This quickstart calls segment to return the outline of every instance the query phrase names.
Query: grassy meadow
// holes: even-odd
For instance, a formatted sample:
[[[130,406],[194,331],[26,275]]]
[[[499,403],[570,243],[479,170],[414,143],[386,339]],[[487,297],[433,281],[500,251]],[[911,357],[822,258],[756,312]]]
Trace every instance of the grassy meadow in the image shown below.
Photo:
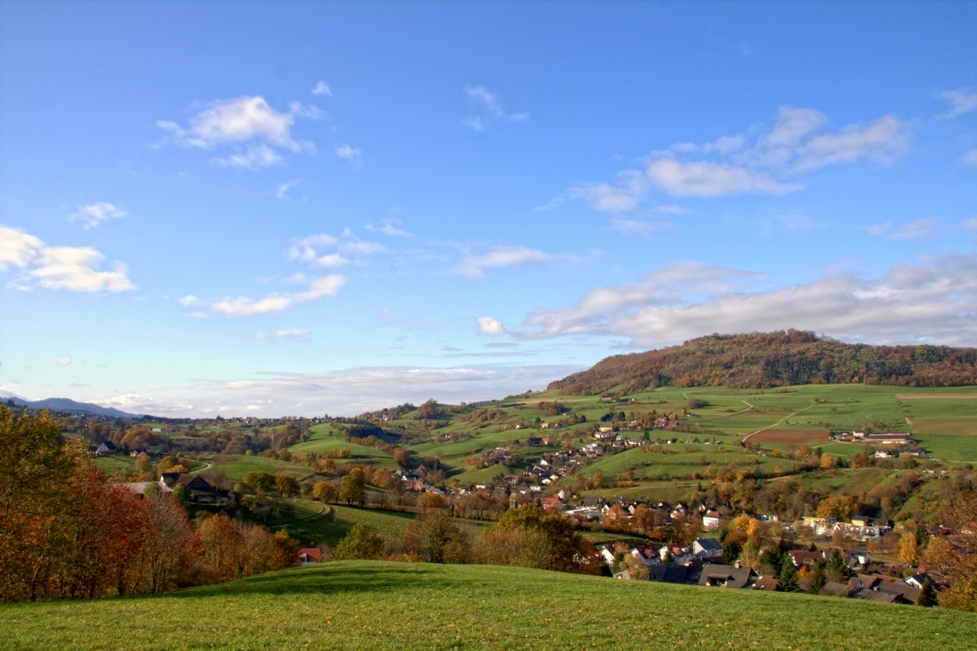
[[[519,568],[354,561],[331,563],[261,575],[244,580],[153,597],[0,606],[0,651],[51,649],[94,651],[178,649],[274,650],[289,649],[593,649],[636,650],[684,648],[836,650],[878,648],[896,651],[972,647],[977,635],[977,616],[969,613],[802,595],[621,581]]]

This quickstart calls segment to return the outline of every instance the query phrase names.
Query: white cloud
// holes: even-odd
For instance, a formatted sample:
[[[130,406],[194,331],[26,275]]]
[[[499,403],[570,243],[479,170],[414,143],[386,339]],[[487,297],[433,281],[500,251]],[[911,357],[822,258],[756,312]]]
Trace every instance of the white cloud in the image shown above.
[[[477,319],[478,329],[479,333],[491,336],[498,336],[505,333],[505,329],[501,321],[492,317],[484,316]]]
[[[947,101],[950,105],[950,111],[941,117],[954,118],[967,113],[977,110],[977,89],[969,88],[962,88],[943,92],[935,94],[937,98]]]
[[[126,265],[118,262],[112,264],[112,271],[97,271],[104,256],[94,249],[87,247],[48,247],[42,251],[35,265],[28,273],[36,281],[39,286],[50,289],[65,289],[73,291],[95,292],[100,291],[118,292],[136,289],[135,285],[128,279]]]
[[[779,195],[798,190],[800,186],[793,184],[783,184],[759,172],[722,163],[714,163],[705,161],[684,163],[671,159],[659,159],[650,164],[647,171],[649,179],[656,185],[668,193],[677,196],[713,197],[740,194],[768,194]]]
[[[101,223],[110,219],[116,219],[125,217],[128,213],[108,202],[97,202],[84,206],[80,206],[76,212],[68,216],[71,221],[79,220],[83,222],[83,227],[87,229],[97,226]]]
[[[18,230],[0,225],[0,272],[9,266],[24,267],[35,258],[46,245],[38,238]]]
[[[908,125],[892,116],[886,116],[865,127],[850,126],[835,134],[828,134],[812,138],[797,149],[796,156],[791,171],[795,173],[813,170],[824,166],[851,163],[866,158],[881,164],[889,164],[897,157],[908,150],[910,141]]]
[[[872,225],[865,229],[871,234],[877,236],[883,236],[890,240],[901,241],[922,241],[930,239],[934,236],[937,226],[936,220],[932,218],[919,218],[906,224],[896,227],[890,222]]]
[[[71,364],[71,362],[70,358],[58,358],[55,360],[59,365],[63,366],[67,366]]]
[[[895,265],[881,278],[870,278],[860,274],[828,275],[803,284],[788,286],[771,286],[768,277],[695,263],[669,266],[652,273],[633,285],[593,289],[582,297],[575,308],[537,312],[528,316],[522,328],[507,331],[523,338],[551,337],[577,334],[617,336],[629,339],[631,346],[643,348],[670,344],[714,332],[731,333],[796,328],[821,332],[846,341],[862,341],[880,344],[927,342],[971,346],[977,344],[977,253],[924,260],[918,265]]]
[[[38,238],[12,228],[0,226],[0,271],[11,265],[23,269],[21,277],[12,284],[24,290],[33,285],[48,289],[64,289],[72,291],[91,292],[106,291],[114,293],[135,289],[135,285],[128,279],[126,266],[118,262],[113,263],[111,271],[98,271],[104,256],[95,249],[88,247],[50,247]]]
[[[413,237],[412,233],[397,227],[403,223],[400,219],[392,218],[388,218],[380,221],[380,225],[367,224],[366,229],[372,232],[379,232],[391,237]]]
[[[295,180],[284,182],[279,185],[275,193],[276,198],[283,200],[287,198],[290,190],[300,184],[301,179],[295,179]]]
[[[661,229],[661,225],[647,220],[616,217],[611,221],[613,228],[626,235],[631,235],[647,237],[653,234]]]
[[[304,262],[313,267],[334,268],[347,264],[351,261],[348,256],[358,258],[384,252],[387,248],[380,243],[362,240],[346,229],[338,237],[323,233],[310,235],[298,240],[287,250],[286,254],[289,259]],[[333,252],[325,252],[334,248]]]
[[[961,158],[961,162],[969,166],[977,166],[977,149],[971,149],[964,154]]]
[[[294,328],[293,329],[279,330],[271,334],[260,333],[256,333],[249,338],[270,343],[277,343],[280,341],[285,341],[289,343],[307,342],[311,340],[308,337],[312,331],[306,329]]]
[[[510,113],[505,111],[498,97],[483,86],[467,87],[463,89],[470,104],[477,113],[463,119],[462,124],[476,131],[483,131],[493,124],[499,122],[514,122],[518,123],[527,121],[530,117],[528,113]]]
[[[209,150],[221,147],[232,149],[230,155],[213,159],[217,164],[254,170],[278,164],[283,161],[282,152],[299,153],[316,151],[313,143],[294,140],[291,130],[296,117],[310,117],[315,108],[292,104],[292,110],[299,108],[300,112],[281,113],[271,108],[265,99],[259,96],[250,97],[246,96],[235,99],[215,101],[210,106],[191,117],[185,127],[170,121],[159,120],[156,126],[168,133],[172,142],[187,147]]]
[[[218,413],[225,416],[250,415],[262,417],[334,415],[354,416],[362,412],[409,402],[420,404],[432,398],[445,403],[472,402],[545,388],[547,383],[581,369],[571,365],[531,366],[486,365],[450,368],[388,367],[354,369],[318,374],[286,373],[267,373],[244,378],[207,380],[187,387],[160,387],[132,392],[97,402],[103,406],[162,416],[211,417]]]
[[[320,96],[325,96],[332,97],[333,95],[330,86],[325,82],[320,80],[316,85],[311,91],[313,95]]]
[[[960,223],[960,227],[966,230],[977,230],[977,217],[973,217]]]
[[[280,313],[295,304],[309,301],[324,297],[337,295],[346,280],[343,276],[331,274],[323,277],[314,278],[308,281],[308,287],[305,291],[289,293],[275,293],[260,299],[254,299],[246,296],[226,297],[210,300],[203,300],[191,295],[181,298],[179,302],[186,307],[203,307],[213,314],[230,318],[236,318],[259,315]],[[202,313],[196,312],[189,316],[198,316]]]
[[[782,195],[802,189],[804,185],[791,178],[826,166],[846,164],[867,160],[882,164],[890,163],[909,148],[910,125],[888,114],[867,125],[849,125],[833,133],[818,134],[828,122],[827,116],[814,109],[783,106],[778,110],[777,121],[769,131],[755,135],[724,136],[703,144],[684,142],[653,152],[644,170],[629,169],[620,173],[621,180],[618,184],[588,183],[571,188],[568,195],[588,202],[596,210],[612,214],[631,212],[637,209],[653,188],[673,196],[710,198],[747,194]]]
[[[343,144],[335,149],[335,154],[340,158],[349,162],[353,167],[358,169],[362,163],[362,154],[360,149],[354,148],[347,144]]]
[[[587,184],[571,189],[570,196],[584,199],[596,210],[607,213],[628,212],[634,210],[649,188],[648,180],[644,174],[632,170],[621,173],[621,182],[617,185],[603,183]]]
[[[530,264],[537,264],[557,262],[575,263],[579,262],[579,257],[569,254],[551,254],[541,251],[524,247],[498,247],[486,253],[475,255],[469,253],[460,264],[451,270],[454,273],[474,279],[481,279],[486,277],[485,269]]]
[[[225,158],[214,158],[213,162],[221,166],[230,167],[234,167],[251,170],[256,170],[281,164],[284,160],[282,156],[276,151],[267,145],[263,144],[259,144],[250,146],[240,152],[231,155]]]
[[[295,116],[315,120],[322,120],[328,117],[326,113],[316,105],[304,105],[300,102],[296,101],[291,101],[289,104],[289,112]]]

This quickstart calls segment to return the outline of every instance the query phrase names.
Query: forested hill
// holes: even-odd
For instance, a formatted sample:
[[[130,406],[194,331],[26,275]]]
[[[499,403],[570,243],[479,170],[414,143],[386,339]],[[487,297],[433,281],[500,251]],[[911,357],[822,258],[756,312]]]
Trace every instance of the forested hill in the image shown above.
[[[595,395],[616,387],[631,392],[662,386],[694,387],[707,385],[746,388],[762,388],[798,384],[859,382],[919,387],[977,385],[977,349],[940,346],[874,346],[862,344],[847,344],[817,336],[811,332],[790,330],[765,333],[707,336],[688,341],[681,345],[648,352],[608,357],[589,369],[552,383],[548,387],[569,395]]]

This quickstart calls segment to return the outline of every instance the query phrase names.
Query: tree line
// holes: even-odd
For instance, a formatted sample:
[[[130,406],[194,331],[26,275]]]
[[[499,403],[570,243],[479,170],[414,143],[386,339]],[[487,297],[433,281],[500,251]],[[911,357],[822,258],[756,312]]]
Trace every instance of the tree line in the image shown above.
[[[144,495],[107,483],[104,475],[92,462],[86,441],[79,439],[59,440],[60,424],[48,413],[15,415],[0,405],[0,602],[52,599],[76,599],[166,592],[179,587],[222,581],[293,565],[297,544],[284,533],[272,534],[268,529],[232,520],[225,515],[200,514],[191,521],[183,504],[150,481]]]

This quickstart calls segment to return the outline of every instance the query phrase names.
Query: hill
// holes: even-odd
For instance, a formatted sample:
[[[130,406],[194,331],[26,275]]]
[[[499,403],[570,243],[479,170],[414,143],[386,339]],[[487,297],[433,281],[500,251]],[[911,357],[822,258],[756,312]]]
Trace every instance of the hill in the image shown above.
[[[613,389],[627,394],[661,386],[691,387],[704,386],[724,386],[736,388],[766,388],[789,385],[859,383],[922,387],[977,385],[977,349],[940,346],[875,346],[863,344],[847,344],[821,337],[811,332],[790,330],[765,333],[707,336],[688,341],[679,346],[639,353],[606,358],[591,368],[550,384],[548,388],[569,395],[596,395]]]
[[[518,568],[372,562],[336,562],[256,576],[248,579],[160,596],[75,602],[29,603],[0,607],[0,649],[204,649],[579,649],[726,648],[861,649],[871,647],[911,650],[968,647],[977,636],[977,617],[969,613],[789,594],[620,581]]]
[[[39,410],[46,409],[56,412],[63,412],[89,414],[114,418],[138,418],[139,416],[116,409],[103,407],[93,403],[85,403],[65,398],[50,398],[38,401],[30,401],[9,395],[4,401],[16,406]]]

